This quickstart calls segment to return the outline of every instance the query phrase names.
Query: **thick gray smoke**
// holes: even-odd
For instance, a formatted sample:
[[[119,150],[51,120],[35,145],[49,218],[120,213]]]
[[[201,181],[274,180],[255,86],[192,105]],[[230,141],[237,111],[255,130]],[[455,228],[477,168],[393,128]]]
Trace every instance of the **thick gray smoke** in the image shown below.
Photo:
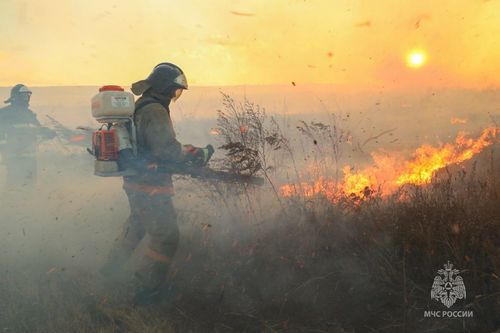
[[[93,157],[85,151],[85,146],[59,137],[39,143],[35,164],[36,180],[30,183],[18,175],[10,179],[5,166],[0,163],[0,331],[13,332],[75,331],[69,322],[80,323],[82,332],[98,331],[101,325],[111,332],[122,330],[154,332],[152,321],[147,322],[146,317],[156,318],[156,327],[166,328],[160,316],[138,314],[126,309],[127,284],[108,288],[100,278],[98,270],[118,236],[129,210],[120,178],[101,178],[93,175]],[[199,313],[205,323],[211,320],[206,307],[224,305],[227,310],[224,318],[237,318],[241,329],[265,324],[252,317],[258,313],[278,316],[316,297],[319,304],[330,297],[335,298],[335,292],[318,296],[314,290],[333,277],[340,279],[337,288],[358,288],[369,295],[375,287],[365,277],[367,268],[347,257],[331,259],[332,266],[342,270],[344,277],[325,271],[304,273],[301,263],[321,253],[300,253],[300,248],[293,249],[296,257],[287,257],[287,244],[273,243],[276,234],[302,239],[308,250],[320,236],[300,234],[300,225],[323,222],[321,216],[299,215],[318,202],[298,202],[305,206],[287,211],[268,185],[262,189],[230,187],[176,177],[174,203],[180,215],[181,243],[169,276],[177,284],[173,300],[200,299],[199,305],[193,301],[175,313],[186,321],[194,313]],[[379,149],[408,153],[422,144],[452,141],[459,130],[475,133],[499,119],[500,94],[496,91],[431,91],[426,93],[360,94],[337,93],[323,86],[303,87],[246,87],[224,88],[224,92],[238,99],[246,98],[265,107],[268,114],[276,117],[282,131],[290,141],[298,169],[307,166],[305,160],[325,152],[296,128],[306,123],[331,123],[333,117],[339,121],[338,126],[348,129],[353,140],[342,149],[341,164],[366,165],[371,162],[370,152]],[[210,143],[220,147],[217,135],[210,131],[216,126],[217,110],[222,108],[219,88],[194,88],[184,94],[181,100],[172,106],[172,116],[179,141],[201,146]],[[81,126],[97,127],[90,114],[89,100],[97,91],[96,87],[33,88],[31,109],[36,112],[40,122],[48,127],[54,126],[49,116],[71,129]],[[273,160],[276,186],[296,176],[288,156],[284,154]],[[284,253],[277,263],[253,257],[253,253],[273,244],[273,254]],[[282,308],[262,308],[262,304],[284,296],[290,297],[281,302]],[[49,314],[51,308],[73,318],[66,323]],[[315,314],[327,316],[338,309],[326,310],[319,305],[310,307]],[[37,313],[33,322],[22,323],[32,312]],[[383,235],[376,235],[381,244],[392,242]],[[337,245],[321,244],[321,248],[328,252]],[[0,88],[0,96],[8,95],[8,88]],[[129,274],[136,261],[132,259],[128,266]],[[19,169],[29,167],[20,159]],[[134,256],[142,255],[140,247]],[[222,158],[222,150],[214,156]],[[291,275],[290,264],[295,268]]]

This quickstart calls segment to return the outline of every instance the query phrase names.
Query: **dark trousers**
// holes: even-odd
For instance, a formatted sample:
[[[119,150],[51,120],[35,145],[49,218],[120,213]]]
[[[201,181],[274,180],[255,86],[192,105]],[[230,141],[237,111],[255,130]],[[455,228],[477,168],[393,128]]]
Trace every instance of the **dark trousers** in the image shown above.
[[[176,213],[172,202],[172,198],[170,194],[150,194],[126,188],[125,190],[129,201],[131,213],[129,217],[124,224],[122,233],[115,248],[113,249],[108,265],[118,269],[122,267],[129,258],[146,233],[150,235],[150,240],[142,260],[140,267],[135,274],[140,288],[154,290],[160,287],[164,281],[167,273],[169,265],[177,249],[179,240],[179,232]]]

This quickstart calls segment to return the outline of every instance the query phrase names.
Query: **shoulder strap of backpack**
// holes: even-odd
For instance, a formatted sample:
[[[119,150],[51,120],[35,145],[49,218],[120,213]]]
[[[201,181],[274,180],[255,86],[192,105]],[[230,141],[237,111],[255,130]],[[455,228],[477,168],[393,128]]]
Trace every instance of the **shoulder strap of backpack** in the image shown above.
[[[139,109],[141,109],[150,104],[152,104],[156,103],[160,104],[161,103],[157,100],[153,98],[149,97],[144,97],[146,98],[141,98],[135,105],[135,109],[136,113]]]

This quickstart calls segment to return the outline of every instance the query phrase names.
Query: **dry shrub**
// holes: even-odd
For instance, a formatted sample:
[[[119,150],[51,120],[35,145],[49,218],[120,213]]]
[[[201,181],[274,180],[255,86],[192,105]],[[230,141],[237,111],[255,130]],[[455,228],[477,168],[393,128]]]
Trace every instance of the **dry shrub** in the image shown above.
[[[218,111],[217,128],[223,143],[220,149],[226,151],[223,161],[224,166],[231,171],[238,173],[251,175],[261,172],[267,173],[273,169],[273,165],[269,163],[271,152],[281,149],[283,144],[286,144],[286,140],[273,117],[267,116],[265,109],[245,99],[242,103],[238,103],[231,97],[221,91],[222,96],[223,110]]]

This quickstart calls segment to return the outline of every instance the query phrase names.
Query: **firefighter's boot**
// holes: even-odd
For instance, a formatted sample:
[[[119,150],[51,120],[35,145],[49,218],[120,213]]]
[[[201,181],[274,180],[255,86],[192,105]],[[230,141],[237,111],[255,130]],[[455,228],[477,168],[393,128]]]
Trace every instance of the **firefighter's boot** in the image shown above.
[[[157,304],[162,301],[163,291],[165,280],[170,266],[162,262],[152,262],[143,268],[137,271],[134,276],[137,284],[136,291],[133,301],[134,306],[138,306],[152,304]]]

